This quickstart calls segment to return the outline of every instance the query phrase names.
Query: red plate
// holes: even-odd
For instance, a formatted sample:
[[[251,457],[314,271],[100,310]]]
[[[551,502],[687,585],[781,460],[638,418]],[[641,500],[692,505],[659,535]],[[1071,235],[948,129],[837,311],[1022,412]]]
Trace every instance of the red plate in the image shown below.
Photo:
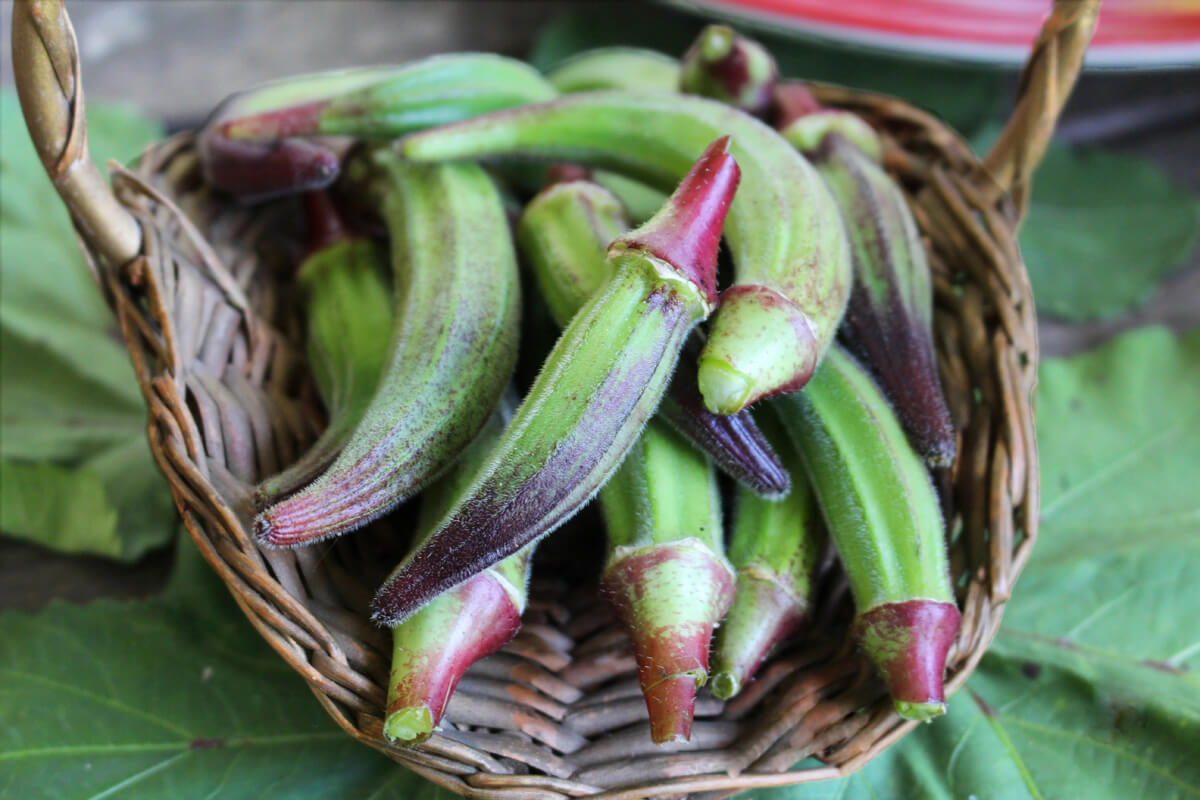
[[[750,24],[890,50],[973,61],[1019,65],[1023,63],[1051,5],[1050,0],[677,0],[680,4],[701,8],[714,15],[739,20]],[[1098,25],[1087,55],[1088,66],[1132,68],[1153,68],[1200,65],[1200,0],[1103,0]]]

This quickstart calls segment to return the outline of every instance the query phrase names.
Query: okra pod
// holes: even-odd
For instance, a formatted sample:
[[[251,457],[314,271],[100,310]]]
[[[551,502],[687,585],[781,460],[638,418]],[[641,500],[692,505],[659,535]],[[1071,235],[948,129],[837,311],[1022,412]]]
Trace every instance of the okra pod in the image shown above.
[[[839,347],[834,346],[805,391],[776,401],[785,427],[801,453],[827,525],[858,604],[854,630],[861,646],[882,674],[899,715],[924,721],[945,712],[943,680],[947,652],[957,636],[960,619],[950,581],[943,524],[939,505],[924,464],[909,443],[895,415],[865,369]]]
[[[810,594],[827,538],[814,491],[809,485],[800,456],[774,417],[773,408],[760,415],[763,429],[784,459],[785,465],[797,478],[789,495],[781,500],[771,501],[739,488],[736,498],[735,517],[728,556],[737,574],[736,592],[729,612],[722,623],[714,653],[712,693],[723,700],[735,696],[754,675],[772,649],[799,630],[807,620]]]
[[[680,80],[680,65],[676,59],[653,50],[629,47],[608,47],[587,50],[568,59],[547,73],[547,80],[562,94],[611,89],[624,89],[673,93],[678,91]]]
[[[342,81],[335,91],[274,107],[223,121],[219,132],[232,139],[271,140],[301,136],[352,136],[362,138],[391,138],[412,131],[445,124],[500,109],[548,100],[556,95],[555,89],[533,68],[521,61],[493,54],[469,53],[434,56],[403,66],[368,68],[361,73],[371,79],[350,83]]]
[[[379,248],[370,240],[347,233],[325,194],[314,192],[305,197],[311,251],[297,271],[297,279],[306,297],[307,357],[319,392],[325,405],[328,421],[324,431],[300,459],[258,486],[258,503],[265,504],[312,481],[332,462],[360,422],[377,388],[388,354],[393,321],[393,306]]]
[[[387,366],[363,419],[335,462],[314,483],[262,511],[255,520],[259,537],[268,545],[287,546],[307,544],[357,528],[411,497],[458,457],[490,415],[510,377],[518,348],[519,286],[515,256],[502,201],[492,181],[476,164],[420,165],[402,162],[386,149],[373,154],[373,173],[364,179],[366,191],[376,197],[390,235],[397,307]]]
[[[875,132],[854,114],[838,111],[819,111],[800,117],[785,130],[783,135],[808,154],[840,207],[850,240],[854,275],[852,292],[838,337],[870,370],[895,408],[915,448],[932,466],[946,467],[953,463],[956,450],[956,435],[941,386],[933,340],[933,295],[931,271],[917,225],[901,190],[879,164],[883,149]]]
[[[551,311],[559,325],[564,327],[589,297],[604,286],[612,270],[605,256],[607,244],[629,229],[630,224],[620,200],[596,184],[584,181],[572,181],[548,187],[528,204],[517,227],[517,239]],[[746,410],[735,415],[715,415],[704,407],[696,386],[695,368],[686,353],[699,354],[698,334],[693,334],[663,399],[659,414],[733,477],[762,495],[781,496],[790,488],[790,477]]]
[[[707,407],[717,413],[734,413],[761,398],[799,390],[807,381],[834,336],[850,290],[850,258],[846,235],[835,203],[812,166],[774,131],[746,114],[702,97],[614,91],[599,91],[567,96],[554,101],[496,113],[407,137],[397,145],[406,157],[422,161],[513,156],[572,161],[619,171],[663,189],[679,178],[711,139],[727,133],[734,137],[733,151],[746,179],[730,211],[726,232],[736,271],[736,282],[722,293],[698,367],[698,383]]]
[[[615,240],[608,250],[614,266],[612,279],[578,311],[555,345],[502,440],[465,497],[443,520],[435,534],[403,563],[377,593],[373,606],[375,620],[392,623],[403,620],[432,598],[554,530],[579,510],[611,476],[657,406],[687,334],[709,313],[715,298],[715,265],[722,224],[738,183],[738,170],[726,136],[711,144],[660,212],[645,225]]]
[[[703,96],[725,103],[762,119],[771,110],[774,90],[779,72],[773,56],[760,43],[738,34],[730,26],[715,24],[705,27],[682,58],[680,89],[685,93]]]
[[[533,545],[528,546],[437,598],[392,630],[393,652],[383,733],[392,741],[415,743],[426,739],[437,726],[460,679],[474,662],[499,650],[518,633],[527,598],[527,588]],[[418,522],[418,543],[428,537],[441,517],[470,484],[470,479],[499,439],[515,405],[506,398],[448,476],[442,478],[423,494]]]
[[[652,419],[614,476],[599,493],[609,537],[609,555],[601,579],[601,593],[614,608],[633,641],[641,688],[648,708],[653,742],[662,743],[690,739],[696,690],[707,682],[709,646],[715,627],[729,607],[734,591],[734,571],[724,556],[720,499],[715,473],[708,461],[660,422]]]

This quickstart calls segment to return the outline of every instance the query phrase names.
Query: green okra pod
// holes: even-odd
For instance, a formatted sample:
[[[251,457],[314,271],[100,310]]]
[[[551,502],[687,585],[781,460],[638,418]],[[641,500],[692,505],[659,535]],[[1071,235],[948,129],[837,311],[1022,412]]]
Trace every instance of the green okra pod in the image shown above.
[[[251,141],[231,139],[224,130],[225,124],[234,119],[309,103],[360,88],[386,76],[393,67],[364,67],[305,74],[263,84],[234,94],[222,101],[210,116],[197,139],[198,152],[206,179],[217,187],[247,200],[262,199],[280,194],[313,190],[329,186],[337,177],[340,167],[340,157],[335,150],[319,142],[293,137],[278,138],[271,141]]]
[[[720,499],[715,472],[705,458],[662,423],[652,419],[614,476],[599,493],[609,535],[609,554],[601,579],[601,592],[614,608],[633,640],[640,682],[649,713],[652,739],[656,744],[690,739],[696,690],[707,682],[709,646],[716,626],[729,607],[734,591],[734,572],[724,556]]]
[[[709,313],[715,297],[715,266],[722,225],[738,182],[738,170],[726,136],[712,143],[661,211],[645,225],[615,240],[608,250],[614,265],[612,279],[578,311],[555,345],[502,440],[464,498],[443,520],[435,534],[403,563],[378,592],[373,604],[374,618],[382,622],[400,622],[432,598],[552,531],[579,510],[608,480],[656,408],[689,331]]]
[[[556,95],[555,89],[533,68],[523,62],[494,54],[467,53],[434,56],[402,66],[366,68],[360,71],[365,80],[338,82],[336,90],[294,103],[272,103],[273,107],[223,121],[219,130],[230,139],[270,140],[299,136],[353,136],[363,138],[392,138],[412,131],[453,122],[500,109],[548,100]],[[315,82],[321,76],[309,76]]]
[[[350,235],[341,225],[326,195],[314,192],[305,197],[312,249],[297,271],[297,280],[305,294],[308,360],[329,418],[325,430],[299,460],[280,473],[264,480],[258,487],[258,503],[265,503],[307,484],[332,462],[360,421],[376,391],[387,358],[393,322],[392,293],[384,274],[384,261],[377,245],[365,238]]]
[[[262,542],[280,546],[302,545],[358,528],[413,495],[458,457],[490,415],[511,375],[516,356],[520,297],[515,255],[502,201],[492,181],[476,164],[420,165],[403,162],[386,150],[374,152],[370,177],[363,177],[366,191],[376,198],[391,238],[397,318],[383,376],[362,421],[331,467],[306,488],[262,510],[255,522]]]
[[[473,663],[501,648],[517,634],[527,599],[527,588],[534,544],[527,547],[440,596],[392,630],[393,652],[383,733],[392,741],[415,743],[426,739],[439,724],[458,682]],[[442,516],[470,485],[470,480],[498,440],[516,405],[507,397],[452,470],[422,495],[417,542],[427,539]]]
[[[713,658],[711,691],[721,699],[733,698],[752,677],[773,648],[799,630],[807,620],[810,594],[827,538],[815,495],[805,475],[803,463],[773,414],[773,408],[760,415],[763,430],[782,456],[786,468],[798,477],[787,497],[772,502],[738,487],[735,515],[728,555],[738,576],[734,600],[720,630]]]
[[[602,288],[611,275],[611,266],[606,257],[607,245],[631,227],[621,201],[599,185],[585,181],[570,181],[549,186],[529,202],[517,226],[517,241],[559,326],[565,326],[587,299]],[[680,361],[658,413],[734,478],[763,495],[781,496],[790,488],[790,477],[746,410],[734,415],[717,415],[705,409],[696,387],[695,369],[685,360]],[[695,334],[684,353],[699,351]]]
[[[909,443],[893,411],[864,368],[839,347],[834,346],[805,391],[775,401],[783,423],[802,455],[830,534],[846,572],[858,607],[854,630],[862,647],[882,674],[900,716],[924,721],[945,712],[943,677],[948,650],[957,636],[960,619],[950,581],[941,511],[926,468]]]
[[[206,178],[218,187],[249,200],[324,187],[335,181],[340,169],[340,155],[335,149],[305,137],[350,136],[384,138],[512,106],[551,99],[557,92],[537,71],[520,61],[489,54],[459,54],[432,57],[406,65],[364,67],[300,75],[260,86],[229,97],[214,113],[197,140]]]
[[[870,370],[893,405],[918,452],[933,466],[949,466],[955,458],[956,436],[939,377],[933,335],[933,293],[931,272],[920,233],[902,191],[879,164],[883,148],[873,130],[855,114],[826,110],[798,117],[783,134],[809,156],[840,206],[850,239],[854,273],[853,287],[839,337]]]
[[[547,80],[562,94],[611,89],[625,89],[674,93],[678,91],[680,80],[680,66],[678,60],[653,50],[628,47],[608,47],[588,50],[571,57],[546,73]]]
[[[738,34],[730,26],[715,24],[705,27],[682,58],[680,88],[683,92],[707,97],[727,104],[760,118],[765,117],[772,108],[774,90],[779,72],[773,56],[760,43]]]
[[[811,165],[774,131],[746,114],[713,101],[697,97],[614,91],[575,94],[547,103],[509,110],[407,137],[397,145],[406,157],[422,161],[515,156],[577,162],[625,173],[663,189],[682,175],[706,144],[718,135],[730,134],[745,178],[729,214],[726,232],[736,271],[736,282],[722,293],[698,367],[698,382],[707,407],[716,413],[733,413],[763,397],[801,389],[834,336],[848,297],[851,279],[849,249],[842,221],[831,195]]]

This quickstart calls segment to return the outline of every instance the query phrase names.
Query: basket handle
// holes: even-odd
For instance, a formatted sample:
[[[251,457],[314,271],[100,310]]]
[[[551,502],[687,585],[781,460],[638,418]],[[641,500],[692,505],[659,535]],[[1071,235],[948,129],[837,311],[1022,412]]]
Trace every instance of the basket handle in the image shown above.
[[[996,201],[1004,194],[1011,195],[1018,217],[1023,216],[1028,204],[1032,174],[1044,155],[1058,118],[1080,72],[1085,52],[1096,25],[1101,0],[1055,0],[1053,8],[1045,21],[1020,77],[1017,99],[1013,113],[983,162],[990,180],[981,189],[989,200]]]
[[[12,52],[15,82],[28,129],[42,164],[71,214],[76,227],[88,247],[112,267],[123,266],[140,253],[142,230],[133,217],[122,207],[89,155],[76,38],[62,0],[16,0],[13,7]]]

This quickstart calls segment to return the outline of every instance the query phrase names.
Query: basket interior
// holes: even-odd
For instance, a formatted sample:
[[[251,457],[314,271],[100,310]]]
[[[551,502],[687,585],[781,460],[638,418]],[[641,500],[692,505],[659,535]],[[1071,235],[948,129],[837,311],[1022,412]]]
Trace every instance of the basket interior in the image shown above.
[[[260,550],[251,533],[249,487],[295,460],[322,429],[322,410],[304,361],[300,309],[290,282],[301,240],[299,205],[292,199],[244,208],[204,185],[191,136],[182,135],[151,148],[135,171],[115,174],[116,193],[145,230],[142,258],[106,281],[151,409],[150,440],[192,537],[264,638],[307,680],[319,700],[343,729],[454,792],[481,797],[559,798],[609,792],[613,798],[684,794],[715,799],[742,788],[824,779],[855,769],[914,726],[896,717],[880,681],[846,636],[854,605],[836,562],[830,558],[814,598],[815,618],[809,630],[775,654],[738,698],[723,704],[702,692],[691,743],[653,746],[629,642],[595,592],[594,576],[577,572],[579,541],[599,541],[600,523],[587,512],[545,542],[521,633],[504,651],[473,666],[452,699],[441,732],[416,749],[390,746],[381,735],[391,638],[367,621],[370,595],[403,553],[414,515],[411,504],[354,534],[300,550]],[[926,241],[935,278],[935,332],[943,383],[960,440],[958,463],[934,476],[943,502],[963,629],[948,661],[948,692],[961,685],[985,649],[1035,534],[1037,475],[1030,406],[1038,356],[1030,288],[1014,241],[1015,215],[1010,206],[983,201],[981,168],[964,143],[937,120],[898,101],[834,87],[818,87],[820,102],[857,111],[886,136],[886,167],[902,181]]]

